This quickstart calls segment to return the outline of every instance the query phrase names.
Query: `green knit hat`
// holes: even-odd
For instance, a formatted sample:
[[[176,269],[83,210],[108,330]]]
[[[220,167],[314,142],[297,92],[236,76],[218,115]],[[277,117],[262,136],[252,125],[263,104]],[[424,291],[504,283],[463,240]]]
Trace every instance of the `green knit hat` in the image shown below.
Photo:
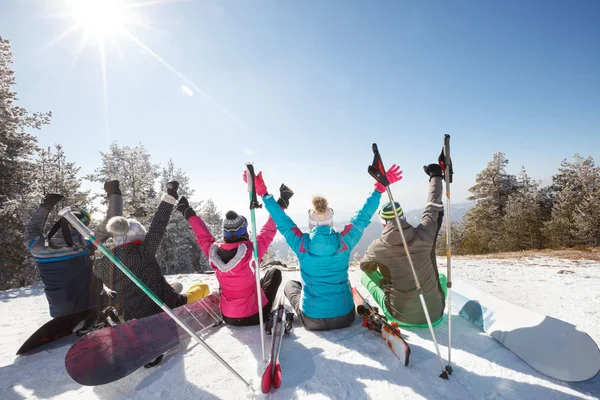
[[[379,215],[383,220],[394,220],[395,218],[394,210],[393,210],[391,202],[387,202],[381,209]],[[403,217],[403,211],[399,203],[398,202],[394,202],[396,211],[397,211],[399,217]]]

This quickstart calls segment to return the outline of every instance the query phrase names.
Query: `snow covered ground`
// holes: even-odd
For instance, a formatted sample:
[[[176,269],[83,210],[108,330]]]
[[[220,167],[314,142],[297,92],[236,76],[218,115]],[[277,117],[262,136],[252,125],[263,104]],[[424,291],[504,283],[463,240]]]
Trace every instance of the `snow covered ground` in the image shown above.
[[[150,369],[141,369],[115,383],[97,387],[83,387],[71,380],[64,369],[64,356],[75,338],[66,338],[35,354],[19,357],[13,355],[25,339],[49,318],[46,301],[40,283],[30,287],[0,292],[0,399],[58,398],[111,399],[239,399],[248,397],[282,399],[352,399],[415,398],[470,399],[493,398],[520,399],[594,399],[600,397],[600,375],[584,383],[568,384],[547,378],[534,370],[491,338],[460,317],[453,316],[453,362],[455,371],[448,382],[438,378],[440,368],[428,330],[405,331],[412,350],[410,367],[404,367],[395,359],[382,340],[362,327],[358,318],[353,326],[344,330],[312,333],[303,329],[297,320],[292,334],[285,337],[280,358],[283,371],[283,385],[278,391],[266,396],[257,391],[251,393],[200,346],[190,343],[167,355],[160,366]],[[453,261],[454,276],[506,300],[575,324],[600,342],[600,262],[538,258],[477,260],[462,258]],[[260,358],[260,339],[257,327],[233,328],[222,325],[205,335],[205,340],[247,379],[252,379],[257,388],[264,368]],[[180,281],[186,287],[202,279],[216,288],[216,279],[210,275],[169,276],[169,281]],[[445,321],[435,329],[443,357],[447,356],[447,325]],[[351,271],[351,280],[359,284],[359,271]],[[284,280],[295,278],[299,272],[285,272]],[[440,267],[446,262],[440,258]]]

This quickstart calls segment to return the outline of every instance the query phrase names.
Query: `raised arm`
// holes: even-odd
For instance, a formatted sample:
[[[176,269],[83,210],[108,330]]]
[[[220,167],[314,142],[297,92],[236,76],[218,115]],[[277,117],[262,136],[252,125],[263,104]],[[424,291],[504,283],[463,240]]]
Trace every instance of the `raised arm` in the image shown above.
[[[429,192],[426,206],[422,216],[421,222],[417,229],[429,236],[432,240],[436,239],[436,234],[438,230],[439,217],[444,211],[442,200],[443,190],[443,173],[440,166],[437,164],[431,164],[423,168],[430,177],[429,182]]]
[[[123,216],[123,201],[118,180],[105,182],[104,187],[108,201],[108,207],[106,215],[104,219],[95,230],[95,237],[102,242],[106,241],[110,235],[106,228],[108,221],[115,216]]]
[[[285,240],[293,251],[298,254],[300,251],[303,237],[302,233],[292,219],[284,211],[289,205],[289,201],[294,193],[290,188],[283,184],[280,186],[280,198],[276,202],[272,195],[268,194],[265,182],[262,176],[262,171],[255,176],[255,186],[256,194],[262,197],[266,208],[280,233],[284,236]],[[247,182],[246,172],[244,172],[243,179]],[[269,243],[270,244],[274,237],[274,233]],[[267,245],[264,250],[265,254],[268,246]],[[269,221],[267,221],[266,228]],[[259,250],[260,252],[260,243]]]
[[[269,217],[257,238],[259,251],[259,259],[261,259],[266,253],[276,234],[277,230],[276,224],[272,217]],[[282,184],[279,189],[280,193],[280,196],[277,203],[284,211],[289,205],[289,201],[294,193],[291,189],[284,184]],[[261,176],[262,179],[262,173]]]
[[[278,231],[283,235],[290,248],[296,253],[300,252],[303,235],[302,233],[295,223],[285,212],[277,202],[272,195],[267,193],[263,198],[265,207],[269,213],[271,218],[274,222]]]
[[[346,243],[349,247],[351,249],[358,243],[363,234],[364,230],[369,224],[373,216],[378,209],[381,197],[381,193],[375,189],[365,202],[363,206],[344,228],[344,229],[341,233]]]
[[[168,183],[167,193],[163,194],[158,208],[153,218],[147,234],[141,246],[142,252],[149,254],[155,254],[165,233],[170,217],[171,213],[177,202],[178,195],[177,194],[178,183],[174,181]]]
[[[40,205],[28,221],[25,228],[24,243],[27,248],[31,250],[37,239],[43,239],[44,236],[43,231],[45,223],[52,208],[65,197],[59,194],[47,194]],[[43,243],[43,240],[38,241]]]
[[[190,206],[186,197],[182,196],[179,201],[176,210],[182,213],[183,217],[188,221],[195,235],[198,245],[207,258],[209,257],[209,249],[216,240],[209,230],[205,223],[195,212]]]

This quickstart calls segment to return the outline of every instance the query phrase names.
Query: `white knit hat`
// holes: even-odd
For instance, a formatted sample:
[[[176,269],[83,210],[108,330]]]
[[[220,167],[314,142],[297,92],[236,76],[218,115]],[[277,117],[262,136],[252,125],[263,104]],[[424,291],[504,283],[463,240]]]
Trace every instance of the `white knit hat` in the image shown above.
[[[125,243],[136,241],[144,240],[147,232],[145,228],[141,223],[134,219],[128,219],[121,216],[117,216],[110,219],[107,224],[107,228],[108,232],[114,235],[115,246],[119,246]]]
[[[313,208],[308,211],[309,229],[313,230],[312,229],[317,226],[333,226],[333,216],[334,214],[333,209],[329,208],[327,200],[321,196],[314,196],[312,200]]]

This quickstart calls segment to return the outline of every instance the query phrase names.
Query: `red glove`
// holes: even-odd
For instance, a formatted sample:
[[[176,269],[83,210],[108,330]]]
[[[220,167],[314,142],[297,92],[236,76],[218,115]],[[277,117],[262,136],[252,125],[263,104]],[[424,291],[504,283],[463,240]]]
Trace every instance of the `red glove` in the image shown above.
[[[401,180],[402,178],[402,172],[398,166],[394,164],[388,169],[386,173],[386,177],[388,180],[390,185]],[[377,191],[381,193],[385,192],[386,190],[385,186],[378,182],[376,182],[374,186]]]
[[[262,177],[262,171],[255,176],[254,184],[255,182],[255,188],[256,194],[262,197],[267,194],[267,188],[265,183]],[[247,171],[244,171],[243,178],[244,182],[247,183]]]

